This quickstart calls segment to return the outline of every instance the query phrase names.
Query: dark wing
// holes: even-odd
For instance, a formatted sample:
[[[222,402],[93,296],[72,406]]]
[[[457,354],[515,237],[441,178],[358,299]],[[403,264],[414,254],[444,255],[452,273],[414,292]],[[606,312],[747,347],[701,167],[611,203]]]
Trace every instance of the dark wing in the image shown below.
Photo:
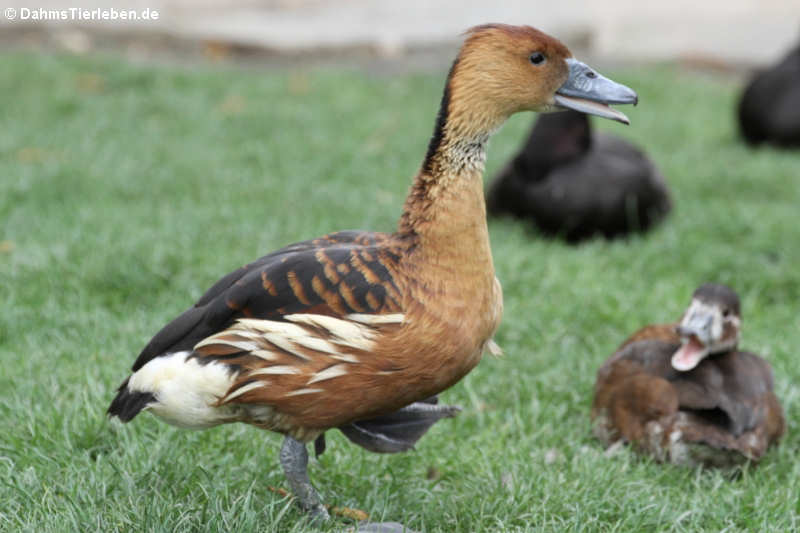
[[[684,407],[679,425],[684,441],[703,443],[722,450],[731,450],[741,454],[736,461],[730,461],[734,456],[723,454],[705,454],[703,462],[723,465],[741,463],[741,457],[757,461],[773,443],[777,442],[785,430],[785,420],[782,408],[772,389],[773,380],[770,365],[758,356],[745,352],[731,352],[708,361],[709,366],[713,368],[713,375],[709,370],[705,374],[705,381],[701,385],[706,387],[708,398],[706,402],[713,402],[716,407],[695,409]],[[713,378],[713,382],[708,381],[709,377]]]
[[[387,234],[348,231],[331,234],[320,238],[291,245],[267,255],[221,278],[190,308],[161,329],[143,349],[131,369],[136,371],[149,361],[166,353],[191,349],[200,341],[227,328],[239,318],[255,318],[277,320],[288,314],[306,312],[339,316],[351,313],[391,313],[400,310],[400,294],[392,276],[400,257],[398,250],[390,245],[390,238]]]
[[[695,370],[684,375],[673,382],[678,391],[681,407],[691,409],[718,409],[728,419],[724,421],[732,433],[737,436],[762,424],[769,415],[773,386],[772,372],[768,363],[756,355],[746,352],[731,352],[704,360]]]

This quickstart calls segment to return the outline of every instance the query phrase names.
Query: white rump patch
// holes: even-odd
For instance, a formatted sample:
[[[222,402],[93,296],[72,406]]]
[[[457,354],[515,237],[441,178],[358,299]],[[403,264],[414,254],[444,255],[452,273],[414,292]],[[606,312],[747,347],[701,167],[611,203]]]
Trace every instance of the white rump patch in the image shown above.
[[[218,400],[224,396],[233,384],[236,376],[227,365],[215,362],[200,364],[195,358],[187,359],[191,352],[181,351],[155,358],[131,375],[127,388],[132,391],[153,393],[157,400],[146,408],[168,423],[182,428],[208,428],[235,419],[237,414],[231,408],[214,406]]]

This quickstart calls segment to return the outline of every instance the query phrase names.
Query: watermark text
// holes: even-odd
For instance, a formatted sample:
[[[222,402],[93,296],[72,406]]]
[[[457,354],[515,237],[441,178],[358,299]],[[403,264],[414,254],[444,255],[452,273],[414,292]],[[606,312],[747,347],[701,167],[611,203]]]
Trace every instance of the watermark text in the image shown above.
[[[55,9],[22,7],[18,8],[8,7],[2,10],[3,17],[9,21],[56,22],[60,21],[81,22],[104,21],[154,21],[159,20],[160,15],[158,11],[150,8],[138,9],[123,9],[110,7],[106,8],[94,8],[90,9],[74,7]]]

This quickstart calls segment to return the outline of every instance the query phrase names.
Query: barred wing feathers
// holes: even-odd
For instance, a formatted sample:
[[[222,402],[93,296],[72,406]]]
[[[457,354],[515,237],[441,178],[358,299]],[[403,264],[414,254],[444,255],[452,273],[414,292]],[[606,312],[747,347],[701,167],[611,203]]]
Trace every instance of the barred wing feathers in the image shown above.
[[[342,316],[355,313],[395,313],[400,311],[401,301],[399,290],[394,280],[394,273],[399,257],[388,244],[391,238],[386,234],[346,231],[291,245],[261,258],[226,275],[216,283],[191,307],[160,330],[144,348],[133,365],[132,371],[137,371],[149,361],[164,354],[191,349],[200,341],[229,327],[240,318],[279,320],[286,315],[309,312]]]

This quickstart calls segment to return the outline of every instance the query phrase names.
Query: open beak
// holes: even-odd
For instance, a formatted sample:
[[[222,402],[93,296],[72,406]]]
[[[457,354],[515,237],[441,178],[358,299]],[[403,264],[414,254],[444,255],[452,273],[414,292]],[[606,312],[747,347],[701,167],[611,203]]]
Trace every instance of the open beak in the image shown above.
[[[672,367],[679,371],[687,371],[696,367],[710,353],[711,335],[711,329],[714,318],[712,314],[696,311],[688,314],[677,327],[676,332],[682,337],[682,345],[673,355],[671,361]]]
[[[585,64],[573,58],[568,58],[569,76],[567,80],[556,92],[554,96],[555,102],[558,106],[614,120],[626,124],[631,123],[626,115],[610,107],[609,104],[638,104],[638,96],[633,90],[626,86],[615,82],[601,75]]]

